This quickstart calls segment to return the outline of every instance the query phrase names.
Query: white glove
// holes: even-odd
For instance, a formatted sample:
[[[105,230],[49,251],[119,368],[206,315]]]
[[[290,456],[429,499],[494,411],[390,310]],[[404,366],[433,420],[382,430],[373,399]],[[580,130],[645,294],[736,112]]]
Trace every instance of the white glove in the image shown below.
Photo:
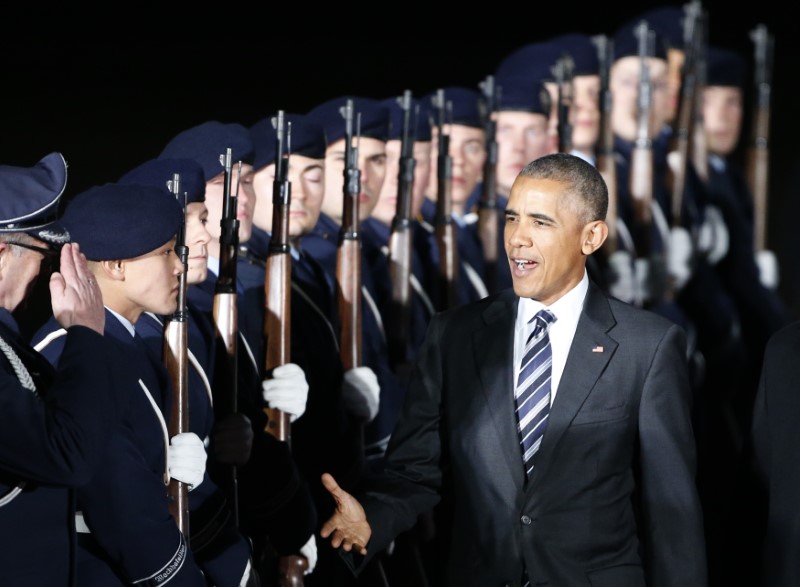
[[[247,582],[249,581],[252,568],[251,567],[251,563],[249,559],[248,559],[246,567],[243,575],[240,581],[239,587],[247,587]]]
[[[277,409],[290,415],[290,422],[293,422],[305,412],[309,388],[304,372],[297,364],[289,363],[276,367],[272,371],[272,377],[262,382],[263,397],[270,407]]]
[[[342,387],[342,395],[346,410],[358,418],[370,422],[375,418],[379,409],[379,402],[380,388],[376,374],[369,367],[361,366],[349,370],[344,373],[344,379]]]
[[[608,261],[609,265],[612,271],[612,282],[609,286],[609,293],[618,299],[631,304],[635,299],[635,284],[632,259],[629,252],[621,250],[613,252]]]
[[[756,252],[756,263],[759,269],[759,275],[762,285],[767,288],[773,290],[777,289],[779,282],[779,272],[777,259],[774,253],[767,249]]]
[[[314,533],[312,534],[307,542],[300,550],[300,554],[305,557],[308,562],[308,568],[304,571],[304,575],[308,575],[312,573],[316,565],[318,556],[317,553],[317,547]]]
[[[190,491],[199,486],[203,480],[207,456],[203,442],[194,432],[176,434],[171,438],[168,450],[168,468],[169,476],[188,485]]]
[[[673,227],[670,232],[669,247],[667,253],[667,269],[670,277],[672,278],[674,289],[679,290],[688,282],[692,272],[690,264],[692,252],[692,247],[691,238],[688,231],[681,227]]]
[[[697,248],[705,255],[709,262],[713,265],[717,264],[728,253],[730,237],[728,229],[721,212],[716,206],[707,206],[705,209],[704,220],[698,231],[697,240]]]

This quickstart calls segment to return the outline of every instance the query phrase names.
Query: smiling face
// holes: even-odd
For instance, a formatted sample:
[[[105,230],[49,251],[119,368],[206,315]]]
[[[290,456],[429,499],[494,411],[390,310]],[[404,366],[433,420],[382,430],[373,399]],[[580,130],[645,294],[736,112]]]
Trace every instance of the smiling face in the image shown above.
[[[579,197],[570,193],[567,184],[559,180],[519,176],[512,187],[505,213],[506,221],[504,235],[505,248],[511,272],[514,291],[518,296],[532,298],[546,305],[550,305],[576,286],[584,276],[586,257],[600,246],[607,235],[607,227],[603,220],[585,221],[586,214],[581,208]]]

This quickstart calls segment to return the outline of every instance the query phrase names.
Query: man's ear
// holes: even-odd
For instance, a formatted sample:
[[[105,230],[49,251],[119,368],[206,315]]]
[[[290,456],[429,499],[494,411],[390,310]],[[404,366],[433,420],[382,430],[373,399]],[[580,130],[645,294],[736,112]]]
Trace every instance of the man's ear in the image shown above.
[[[103,275],[105,275],[109,280],[118,281],[124,280],[125,274],[125,262],[121,260],[105,260],[99,262],[100,269]]]
[[[608,235],[608,226],[604,220],[598,220],[589,223],[584,228],[581,249],[583,254],[588,256],[593,253],[603,245]]]
[[[12,254],[11,253],[8,242],[0,242],[0,277],[2,277],[2,273],[5,268],[7,261],[8,255]]]

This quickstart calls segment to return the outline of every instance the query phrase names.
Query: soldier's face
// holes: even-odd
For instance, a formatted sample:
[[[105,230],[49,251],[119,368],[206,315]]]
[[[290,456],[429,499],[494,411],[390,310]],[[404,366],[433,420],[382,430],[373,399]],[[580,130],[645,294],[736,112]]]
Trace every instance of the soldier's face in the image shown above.
[[[185,242],[189,249],[187,280],[187,284],[195,284],[203,282],[207,275],[207,269],[208,247],[211,237],[207,229],[208,211],[204,202],[194,202],[187,205],[186,216]]]
[[[238,239],[241,244],[248,241],[252,233],[253,216],[255,205],[255,193],[253,187],[253,170],[252,165],[242,163],[240,171],[238,163],[232,166],[231,177],[231,194],[236,196],[237,206],[236,217],[239,221]],[[219,257],[219,240],[221,232],[220,222],[222,217],[224,198],[224,173],[221,173],[206,183],[205,199],[208,212],[208,231],[212,238],[209,244],[209,253],[215,257]]]

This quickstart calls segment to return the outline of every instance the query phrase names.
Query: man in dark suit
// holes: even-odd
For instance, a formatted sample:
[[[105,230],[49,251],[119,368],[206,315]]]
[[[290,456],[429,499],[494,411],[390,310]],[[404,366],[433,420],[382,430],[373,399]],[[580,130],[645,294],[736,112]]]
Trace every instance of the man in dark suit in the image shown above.
[[[797,555],[800,544],[800,515],[796,506],[797,502],[800,458],[796,449],[800,439],[797,384],[799,373],[797,358],[800,347],[800,322],[795,322],[774,333],[766,347],[754,408],[750,441],[746,454],[756,474],[756,485],[746,485],[755,492],[748,495],[746,524],[735,528],[740,543],[748,545],[748,550],[741,549],[740,553],[748,555],[756,564],[754,570],[741,563],[736,566],[742,572],[754,572],[749,583],[772,587],[785,587],[797,585],[800,580],[800,560]]]
[[[607,297],[588,277],[585,260],[606,240],[607,187],[596,168],[576,156],[560,153],[539,158],[528,164],[513,185],[506,210],[505,245],[515,288],[435,316],[408,389],[406,404],[391,439],[384,476],[359,493],[364,508],[327,474],[323,479],[337,503],[337,513],[325,523],[321,534],[335,547],[368,556],[415,522],[417,514],[441,502],[453,513],[445,582],[452,585],[651,585],[698,586],[707,584],[702,514],[695,484],[695,447],[692,429],[685,332],[666,318]],[[550,359],[541,363],[545,394],[527,416],[523,405],[516,409],[518,389],[526,388],[529,323],[544,311],[552,324],[543,336]],[[526,437],[528,420],[545,416],[532,435],[544,435],[530,446]],[[364,562],[347,556],[356,573]]]

